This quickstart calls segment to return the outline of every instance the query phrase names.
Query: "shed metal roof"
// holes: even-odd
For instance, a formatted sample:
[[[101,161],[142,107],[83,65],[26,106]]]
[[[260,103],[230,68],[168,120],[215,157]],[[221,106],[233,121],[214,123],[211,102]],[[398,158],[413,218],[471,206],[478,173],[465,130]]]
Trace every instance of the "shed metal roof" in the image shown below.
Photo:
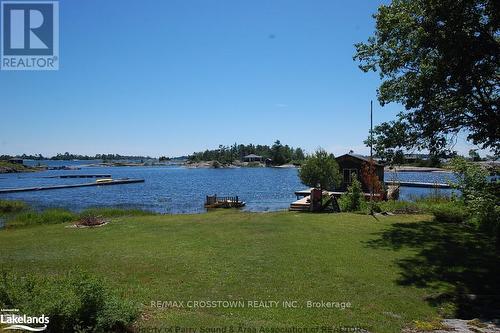
[[[346,157],[350,157],[358,159],[366,162],[370,162],[370,158],[362,155],[354,154],[346,154],[339,156],[335,159],[341,159]],[[379,163],[374,159],[373,161],[375,165],[382,166],[384,166],[383,165]]]

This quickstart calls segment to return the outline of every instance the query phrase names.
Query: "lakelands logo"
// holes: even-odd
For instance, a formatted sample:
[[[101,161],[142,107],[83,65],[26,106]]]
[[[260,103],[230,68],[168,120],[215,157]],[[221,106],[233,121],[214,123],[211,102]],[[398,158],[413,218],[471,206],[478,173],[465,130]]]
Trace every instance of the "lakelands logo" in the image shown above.
[[[36,316],[18,315],[19,309],[2,309],[0,312],[0,326],[7,325],[3,330],[18,330],[36,332],[40,332],[46,330],[49,323],[49,317],[44,315]]]
[[[58,70],[59,66],[59,5],[57,1],[1,1],[1,70]]]

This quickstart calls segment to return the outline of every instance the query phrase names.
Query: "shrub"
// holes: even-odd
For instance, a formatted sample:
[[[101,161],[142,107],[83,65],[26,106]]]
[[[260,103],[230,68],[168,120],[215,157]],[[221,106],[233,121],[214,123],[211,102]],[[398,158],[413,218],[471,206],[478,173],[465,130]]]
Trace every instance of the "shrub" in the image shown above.
[[[500,244],[500,206],[498,203],[498,197],[486,191],[485,191],[478,196],[471,196],[469,199],[468,206],[472,214],[471,222],[483,231],[497,235],[497,240]]]
[[[362,201],[364,201],[361,184],[357,179],[355,174],[353,174],[352,177],[353,180],[351,185],[348,188],[346,193],[342,194],[339,200],[339,204],[341,211],[347,212],[352,211],[357,211],[361,209]]]
[[[86,215],[82,215],[77,222],[77,225],[90,227],[97,226],[104,224],[106,220],[101,217],[103,216],[91,215],[93,214],[90,214]]]
[[[397,214],[412,214],[421,213],[424,211],[414,202],[403,201],[395,200],[384,201],[378,202],[379,208],[380,206],[381,211],[387,212],[391,212]]]
[[[381,183],[376,171],[375,161],[371,158],[370,161],[363,163],[362,168],[361,176],[364,184],[367,184],[369,189],[375,194],[381,194],[383,191],[383,184]]]
[[[451,163],[453,171],[457,174],[457,184],[452,184],[454,188],[459,189],[462,193],[463,198],[466,203],[474,196],[478,196],[486,189],[487,185],[487,179],[488,173],[478,165],[467,161],[463,158],[454,158]]]
[[[470,221],[481,230],[489,233],[495,236],[497,249],[500,251],[500,208],[498,204],[498,184],[488,184],[487,178],[488,172],[476,164],[469,162],[462,158],[455,158],[452,162],[453,170],[457,173],[458,183],[454,186],[459,189],[462,193],[463,200],[469,211],[471,217]]]
[[[454,223],[462,223],[466,221],[468,217],[468,213],[464,206],[453,202],[442,204],[437,204],[433,205],[430,209],[436,220],[441,222]]]
[[[0,214],[5,213],[14,213],[19,212],[25,209],[26,209],[27,205],[23,202],[22,201],[0,200]]]
[[[370,213],[370,208],[375,213],[381,213],[382,211],[381,206],[380,208],[379,202],[375,201],[370,202],[372,203],[368,202],[366,203],[367,207],[367,212]]]
[[[34,275],[20,276],[15,274],[3,272],[0,277],[0,307],[5,308],[18,308],[22,314],[31,315],[39,315],[43,314],[49,317],[48,332],[96,332],[125,331],[138,316],[138,310],[135,305],[122,299],[99,279],[84,272],[77,270],[66,273],[62,276],[46,277]]]

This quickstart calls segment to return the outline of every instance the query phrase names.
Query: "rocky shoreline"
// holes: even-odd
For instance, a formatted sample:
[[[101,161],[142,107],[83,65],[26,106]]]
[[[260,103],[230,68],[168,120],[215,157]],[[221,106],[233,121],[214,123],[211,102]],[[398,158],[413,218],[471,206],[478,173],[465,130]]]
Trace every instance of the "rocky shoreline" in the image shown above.
[[[0,164],[0,174],[13,173],[17,173],[34,172],[39,171],[39,169],[18,164],[4,162]]]
[[[247,162],[235,161],[231,163],[226,164],[215,161],[201,161],[199,162],[187,162],[183,164],[184,167],[189,168],[227,168],[225,169],[232,168],[257,168],[266,167],[266,163],[256,162]],[[290,164],[286,164],[278,166],[270,166],[276,168],[297,168],[297,166]]]

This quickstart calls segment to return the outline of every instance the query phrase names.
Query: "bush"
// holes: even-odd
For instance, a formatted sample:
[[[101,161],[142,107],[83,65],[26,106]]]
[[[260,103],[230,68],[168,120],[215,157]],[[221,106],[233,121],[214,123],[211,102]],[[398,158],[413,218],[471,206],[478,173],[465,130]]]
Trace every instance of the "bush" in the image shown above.
[[[382,211],[381,206],[380,208],[379,202],[375,201],[370,202],[372,203],[368,202],[366,204],[367,213],[370,213],[370,206],[373,213],[381,213]]]
[[[77,225],[90,227],[103,225],[106,221],[106,220],[101,217],[96,215],[89,214],[87,215],[82,215],[77,222]]]
[[[341,211],[346,212],[359,211],[362,207],[362,201],[364,201],[363,192],[362,193],[361,183],[357,179],[355,174],[353,174],[352,177],[353,180],[351,185],[348,188],[346,193],[342,194],[338,202],[340,207]]]
[[[469,215],[467,211],[464,206],[457,203],[450,202],[446,204],[436,204],[430,208],[431,211],[437,221],[451,223],[462,223],[466,221]]]
[[[23,202],[22,201],[0,200],[0,214],[7,213],[14,213],[19,212],[25,209],[26,209],[27,205]]]
[[[384,201],[378,202],[381,211],[386,212],[391,212],[397,214],[411,214],[422,213],[423,211],[417,203],[413,202],[394,200]]]
[[[47,332],[111,332],[125,331],[138,316],[138,310],[135,305],[120,298],[99,279],[84,272],[78,270],[54,277],[45,277],[34,275],[21,276],[10,273],[3,272],[0,277],[0,308],[18,308],[22,314],[38,316],[42,314],[49,317],[49,322]]]
[[[453,170],[457,173],[458,183],[454,186],[461,191],[463,200],[471,217],[470,221],[481,230],[496,236],[496,248],[500,251],[500,207],[498,204],[498,183],[489,184],[487,180],[488,172],[476,164],[469,162],[462,158],[455,158],[452,162]]]
[[[485,191],[478,196],[469,196],[468,206],[472,214],[471,223],[473,224],[483,231],[494,234],[500,237],[500,207],[498,203],[498,197],[490,193],[485,190]],[[500,243],[500,238],[497,239]]]

